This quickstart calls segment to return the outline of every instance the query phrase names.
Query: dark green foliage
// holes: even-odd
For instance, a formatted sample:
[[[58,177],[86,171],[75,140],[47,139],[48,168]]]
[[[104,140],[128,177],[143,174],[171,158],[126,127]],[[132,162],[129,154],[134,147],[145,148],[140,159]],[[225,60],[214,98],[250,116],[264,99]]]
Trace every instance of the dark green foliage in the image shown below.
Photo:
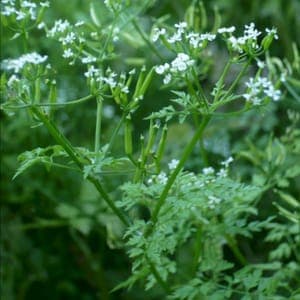
[[[208,1],[134,0],[86,1],[74,0],[65,2],[54,0],[44,9],[39,1],[33,1],[37,6],[36,18],[1,15],[1,178],[1,296],[2,300],[69,299],[166,299],[213,300],[224,299],[263,300],[300,299],[300,132],[300,62],[298,33],[300,9],[298,0]],[[163,36],[154,43],[155,28],[165,28],[170,38],[177,30],[173,23],[187,21],[187,31],[216,33],[219,27],[236,25],[236,36],[241,36],[245,25],[253,21],[262,33],[258,38],[256,49],[250,41],[243,45],[243,54],[231,48],[227,37],[219,36],[214,43],[204,42],[202,46],[194,48],[185,40],[172,44]],[[244,83],[261,76],[267,78],[283,93],[276,104],[267,96],[256,106],[242,98],[249,89]],[[179,52],[188,54],[194,63],[185,70],[175,71],[171,82],[163,85],[163,77],[155,71],[157,66],[174,61]],[[5,70],[5,60],[33,52],[49,56],[44,64],[26,63],[19,71]],[[70,21],[66,34],[74,34],[83,40],[64,44],[62,32],[48,33],[58,19]],[[265,36],[264,28],[278,28],[279,40],[272,34]],[[80,59],[90,53],[96,60],[86,64]],[[95,76],[86,76],[91,65],[100,70]],[[18,9],[29,12],[21,0],[15,2]],[[265,62],[264,71],[257,66],[257,59]],[[64,57],[68,49],[75,54],[70,58]],[[1,10],[7,5],[15,1],[2,1]],[[36,28],[42,21],[46,23],[44,28]],[[116,86],[108,83],[109,79],[116,80]]]

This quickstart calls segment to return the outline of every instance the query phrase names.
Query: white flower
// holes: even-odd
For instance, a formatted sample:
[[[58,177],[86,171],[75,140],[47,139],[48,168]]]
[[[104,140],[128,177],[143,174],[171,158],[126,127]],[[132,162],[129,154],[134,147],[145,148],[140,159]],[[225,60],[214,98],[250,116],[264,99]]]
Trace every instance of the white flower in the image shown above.
[[[15,73],[18,73],[24,66],[24,65],[28,63],[38,65],[36,64],[40,64],[46,61],[48,57],[49,56],[42,56],[35,52],[31,53],[25,54],[16,59],[8,59],[3,61],[2,63],[2,67],[7,70],[14,70]]]
[[[164,63],[166,64],[160,65],[155,67],[155,70],[157,74],[162,74],[171,67],[170,66],[168,63]]]
[[[95,76],[98,76],[100,72],[100,70],[95,68],[92,64],[88,69],[88,71],[84,73],[84,76],[88,78],[91,78]]]
[[[9,16],[17,13],[16,9],[14,7],[6,6],[5,5],[4,9],[1,9],[1,14],[5,16]]]
[[[208,33],[204,33],[206,34],[201,34],[200,36],[200,40],[204,40],[213,41],[216,37],[216,35],[214,34]]]
[[[45,24],[46,23],[42,22],[38,24],[37,28],[40,30],[44,28],[45,28]]]
[[[9,78],[9,79],[7,83],[8,87],[12,87],[12,86],[15,82],[19,82],[20,81],[18,77],[14,74]]]
[[[207,168],[203,168],[202,173],[205,175],[210,175],[214,174],[215,171],[213,167],[205,167]]]
[[[168,179],[168,178],[164,172],[161,172],[157,177],[158,182],[164,185],[167,183]]]
[[[130,75],[134,75],[136,73],[136,69],[134,68],[127,73]]]
[[[36,4],[29,1],[21,1],[21,7],[26,8],[35,8],[36,6]]]
[[[208,197],[209,201],[208,200],[208,205],[211,209],[215,208],[215,206],[219,204],[222,200],[221,199],[211,195],[211,196]]]
[[[185,22],[182,22],[178,23],[174,25],[178,30],[179,31],[183,32],[186,27],[187,29],[187,23]]]
[[[165,35],[166,31],[166,29],[164,28],[160,29],[158,28],[154,28],[153,32],[152,41],[155,42],[158,40],[161,35]]]
[[[170,163],[168,163],[168,166],[170,170],[174,170],[177,166],[179,162],[180,161],[176,159],[172,159]]]
[[[232,27],[223,27],[218,29],[218,33],[222,34],[225,33],[231,33],[235,31],[236,30],[235,26],[230,26]]]
[[[227,175],[227,170],[223,168],[222,168],[217,172],[217,176],[223,178],[221,177],[226,177]]]
[[[281,96],[281,92],[280,90],[276,90],[273,85],[271,85],[267,87],[268,88],[264,90],[264,91],[266,95],[273,99],[273,101],[279,101]]]
[[[198,47],[202,45],[200,45],[201,41],[200,36],[198,33],[191,32],[186,36],[193,48],[197,48]]]
[[[69,48],[65,50],[64,49],[63,57],[65,58],[69,58],[73,56],[74,56],[74,55],[73,51]]]
[[[224,165],[227,169],[229,165],[229,164],[233,162],[233,158],[230,156],[228,159],[222,162],[221,161],[221,165]]]
[[[64,20],[64,21],[60,19],[56,21],[53,27],[49,30],[48,35],[48,36],[53,37],[58,33],[62,33],[66,31],[69,27],[70,29],[70,23],[66,20]]]
[[[171,71],[174,72],[181,72],[187,70],[188,67],[194,64],[194,60],[190,59],[190,58],[187,54],[183,53],[178,53],[177,57],[172,61],[171,66]]]
[[[262,33],[256,29],[255,30],[255,25],[253,22],[248,25],[245,25],[244,36],[248,38],[246,39],[257,39],[257,37]]]
[[[26,14],[22,11],[16,11],[16,16],[17,14],[16,20],[23,20],[26,16]]]
[[[16,5],[15,4],[15,0],[2,0],[2,4]]]
[[[174,34],[169,38],[168,37],[168,42],[172,44],[176,42],[178,42],[182,40],[182,34],[181,32],[177,32]]]
[[[282,82],[286,82],[286,78],[287,74],[286,73],[282,73],[280,77],[280,81]]]
[[[59,41],[62,42],[63,45],[71,44],[72,43],[76,40],[76,36],[74,32],[71,32],[69,33],[64,37],[59,38]]]
[[[272,36],[277,40],[279,38],[277,33],[277,29],[275,28],[271,28],[273,29],[266,28],[265,30],[267,33],[267,35]]]
[[[258,59],[257,62],[257,64],[258,68],[263,69],[265,67],[265,63],[262,61]]]
[[[88,64],[96,61],[97,60],[96,57],[92,56],[93,55],[89,55],[87,56],[82,58],[81,61],[83,64]]]
[[[258,49],[259,47],[257,43],[257,37],[262,33],[255,28],[255,24],[253,22],[248,25],[245,25],[244,35],[240,37],[237,38],[233,36],[227,39],[233,49],[241,53],[243,52],[243,46],[247,44],[248,45],[252,47],[254,49]]]
[[[126,94],[130,93],[129,92],[129,90],[127,86],[122,86],[121,91],[122,92]]]
[[[262,101],[262,100],[265,96],[270,97],[273,101],[277,101],[280,100],[281,95],[281,91],[276,89],[275,88],[271,81],[269,80],[265,77],[259,77],[255,79],[254,78],[250,78],[246,85],[248,88],[247,92],[243,94],[243,97],[247,100],[245,101],[249,101],[254,105],[260,105]]]
[[[116,87],[117,85],[117,83],[114,78],[117,75],[114,73],[112,73],[108,76],[110,77],[102,77],[98,79],[109,85],[112,89]],[[128,87],[127,90],[129,93]],[[125,92],[125,89],[124,90]]]
[[[50,5],[49,1],[44,1],[46,2],[40,2],[40,6],[43,7],[49,7]]]
[[[166,75],[163,80],[163,83],[166,84],[170,83],[170,82],[172,78],[170,73],[166,74]]]

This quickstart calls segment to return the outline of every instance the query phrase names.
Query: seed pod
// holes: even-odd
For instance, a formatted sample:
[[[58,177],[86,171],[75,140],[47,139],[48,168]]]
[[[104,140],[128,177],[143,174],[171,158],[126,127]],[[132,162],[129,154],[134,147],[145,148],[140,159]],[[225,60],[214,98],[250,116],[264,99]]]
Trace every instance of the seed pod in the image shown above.
[[[132,155],[133,150],[132,143],[132,130],[131,117],[132,116],[128,115],[125,120],[125,130],[124,135],[125,149],[125,153],[128,155]]]
[[[165,125],[162,131],[162,132],[158,147],[156,154],[158,164],[161,160],[164,152],[166,142],[167,134],[167,129],[168,131],[167,125]]]

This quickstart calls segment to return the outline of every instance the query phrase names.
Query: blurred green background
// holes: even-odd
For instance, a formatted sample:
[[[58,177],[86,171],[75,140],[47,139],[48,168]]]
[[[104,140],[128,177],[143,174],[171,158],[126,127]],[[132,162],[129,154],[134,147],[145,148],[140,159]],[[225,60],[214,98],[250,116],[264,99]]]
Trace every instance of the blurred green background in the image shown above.
[[[1,294],[3,300],[66,299],[158,299],[155,290],[146,294],[138,285],[129,292],[121,291],[111,294],[110,290],[130,275],[130,262],[123,250],[119,250],[109,229],[101,225],[101,203],[91,187],[83,181],[80,175],[68,170],[53,169],[49,172],[42,166],[36,166],[12,181],[13,176],[18,166],[17,157],[22,152],[55,143],[43,127],[32,128],[33,120],[23,111],[9,115],[0,110],[1,116]],[[273,44],[271,55],[293,60],[292,42],[299,42],[300,26],[300,2],[296,0],[227,0],[210,0],[203,2],[208,14],[208,23],[213,24],[214,10],[217,6],[224,26],[234,25],[238,28],[250,22],[255,22],[258,28],[277,27],[280,39]],[[286,109],[300,110],[290,95],[286,95],[286,101],[269,107],[264,117],[250,115],[224,123],[218,122],[210,130],[207,137],[207,147],[211,161],[216,161],[243,147],[244,135],[257,141],[257,145],[262,145],[271,131],[277,136],[283,135],[287,122]],[[33,30],[28,50],[49,55],[49,60],[57,69],[57,79],[60,98],[66,100],[76,99],[88,93],[81,65],[67,66],[62,58],[62,50],[57,42],[43,38],[43,31]],[[60,126],[75,145],[92,148],[94,132],[95,104],[89,102],[79,107],[75,106],[58,111],[56,117]],[[146,32],[150,32],[153,19],[168,16],[168,24],[183,20],[185,11],[192,1],[159,0],[153,3],[137,21]],[[62,18],[73,22],[89,20],[90,6],[91,1],[83,0],[73,0],[67,1],[53,0],[44,20],[50,27],[56,19]],[[160,83],[157,79],[144,102],[145,104],[138,112],[135,119],[136,137],[146,129],[147,125],[143,118],[163,105],[160,102],[170,96],[159,88]],[[22,43],[18,40],[11,40],[12,32],[7,28],[1,27],[1,60],[23,54]],[[116,50],[127,56],[138,58],[146,57],[145,63],[149,65],[157,63],[145,45],[135,48],[125,39],[121,39]],[[104,120],[104,139],[108,139],[118,119],[119,112],[111,101],[115,111],[114,118],[107,116]],[[169,141],[174,146],[168,150],[170,158],[183,147],[177,143],[178,129],[175,124]],[[104,180],[108,191],[110,186],[116,187],[125,178],[107,175]],[[241,163],[238,175],[250,180],[251,174],[251,166]],[[113,65],[118,69],[131,69],[131,65],[119,65],[122,58]],[[207,82],[214,82],[215,77],[212,69],[207,78]],[[290,185],[291,192],[297,194],[297,181]],[[265,206],[266,215],[276,208]],[[133,28],[129,24],[124,30],[131,33]],[[105,17],[105,13],[99,5],[99,15]],[[221,49],[216,51],[220,51],[220,64],[223,65]],[[97,8],[99,1],[94,1]],[[120,151],[117,144],[115,151]]]

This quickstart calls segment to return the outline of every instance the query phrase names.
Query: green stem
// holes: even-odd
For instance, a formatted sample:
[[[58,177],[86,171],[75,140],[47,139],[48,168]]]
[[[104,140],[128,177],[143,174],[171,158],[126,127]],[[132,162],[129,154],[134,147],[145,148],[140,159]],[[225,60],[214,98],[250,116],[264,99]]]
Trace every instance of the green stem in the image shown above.
[[[194,67],[193,69],[192,67],[192,74],[193,74],[196,85],[203,99],[204,104],[208,112],[209,108],[209,104],[208,101],[206,97],[203,89],[199,82],[197,74]]]
[[[146,254],[146,259],[150,267],[152,273],[159,284],[165,291],[168,295],[170,293],[170,289],[167,283],[163,280],[152,261],[151,261],[147,255]]]
[[[217,83],[217,91],[213,101],[213,103],[217,101],[219,97],[220,93],[222,89],[223,83],[224,85],[224,80],[227,74],[232,63],[230,59],[226,64],[224,68],[220,78],[218,82]]]
[[[232,237],[228,235],[226,235],[226,240],[228,244],[228,245],[232,251],[239,262],[244,266],[248,264],[247,260],[243,254],[242,254],[237,245],[237,244],[236,240]]]
[[[113,201],[104,190],[100,182],[95,178],[91,176],[88,176],[87,178],[95,187],[99,193],[103,198],[108,205],[112,210],[118,217],[122,222],[122,223],[128,227],[129,225],[130,227],[130,223],[128,219],[122,211],[116,207]]]
[[[221,98],[221,101],[227,98],[232,92],[241,79],[242,77],[245,73],[245,72],[249,66],[252,59],[253,58],[249,58],[247,62],[246,62],[236,78],[230,87],[227,91],[225,95]]]
[[[31,106],[31,110],[37,117],[37,118],[41,120],[54,138],[65,150],[79,168],[82,169],[83,165],[79,158],[78,154],[73,147],[66,137],[59,131],[53,121],[46,116],[46,114],[39,109],[33,106],[32,108]]]
[[[133,18],[132,23],[134,27],[140,35],[143,40],[152,51],[154,53],[155,53],[158,58],[162,61],[165,59],[163,57],[159,52],[148,39],[148,38],[141,29],[135,19],[134,20]]]
[[[95,97],[95,95],[90,95],[74,100],[63,103],[45,103],[27,104],[22,105],[10,106],[11,105],[6,106],[2,105],[7,109],[19,109],[37,107],[64,107],[70,105],[81,103],[85,102]]]
[[[100,148],[101,129],[102,114],[102,110],[103,104],[101,97],[97,98],[97,110],[96,121],[95,138],[95,151],[96,153],[99,152]]]
[[[36,107],[32,107],[31,110],[36,116],[37,118],[41,120],[49,131],[52,136],[56,141],[59,144],[63,147],[68,154],[81,170],[83,170],[84,165],[81,161],[82,158],[79,155],[65,136],[59,131],[54,123],[48,118],[46,114]],[[89,175],[87,178],[95,187],[104,200],[107,204],[118,217],[124,225],[129,226],[130,224],[127,218],[121,210],[117,208],[113,201],[105,191],[102,186],[100,182],[93,176]]]
[[[201,224],[197,230],[196,237],[196,238],[194,246],[194,251],[193,264],[192,268],[193,276],[195,276],[197,271],[197,268],[199,264],[199,260],[201,255],[201,249],[202,229]]]
[[[201,123],[195,133],[189,144],[186,147],[178,164],[169,178],[159,199],[155,207],[151,218],[152,224],[152,226],[149,233],[152,231],[157,221],[159,212],[161,208],[165,202],[168,194],[171,188],[175,181],[177,176],[188,158],[193,150],[195,145],[201,137],[211,117],[210,115],[205,115],[207,116],[204,116]]]
[[[107,150],[106,148],[105,153],[109,153],[114,143],[118,133],[121,127],[124,122],[126,117],[126,113],[123,113],[121,118],[114,130],[111,137],[109,142],[108,145]]]
[[[55,228],[59,227],[68,226],[69,224],[67,220],[42,220],[35,223],[28,223],[23,225],[15,226],[14,228],[18,230],[25,230],[23,231],[37,229],[51,228]]]

